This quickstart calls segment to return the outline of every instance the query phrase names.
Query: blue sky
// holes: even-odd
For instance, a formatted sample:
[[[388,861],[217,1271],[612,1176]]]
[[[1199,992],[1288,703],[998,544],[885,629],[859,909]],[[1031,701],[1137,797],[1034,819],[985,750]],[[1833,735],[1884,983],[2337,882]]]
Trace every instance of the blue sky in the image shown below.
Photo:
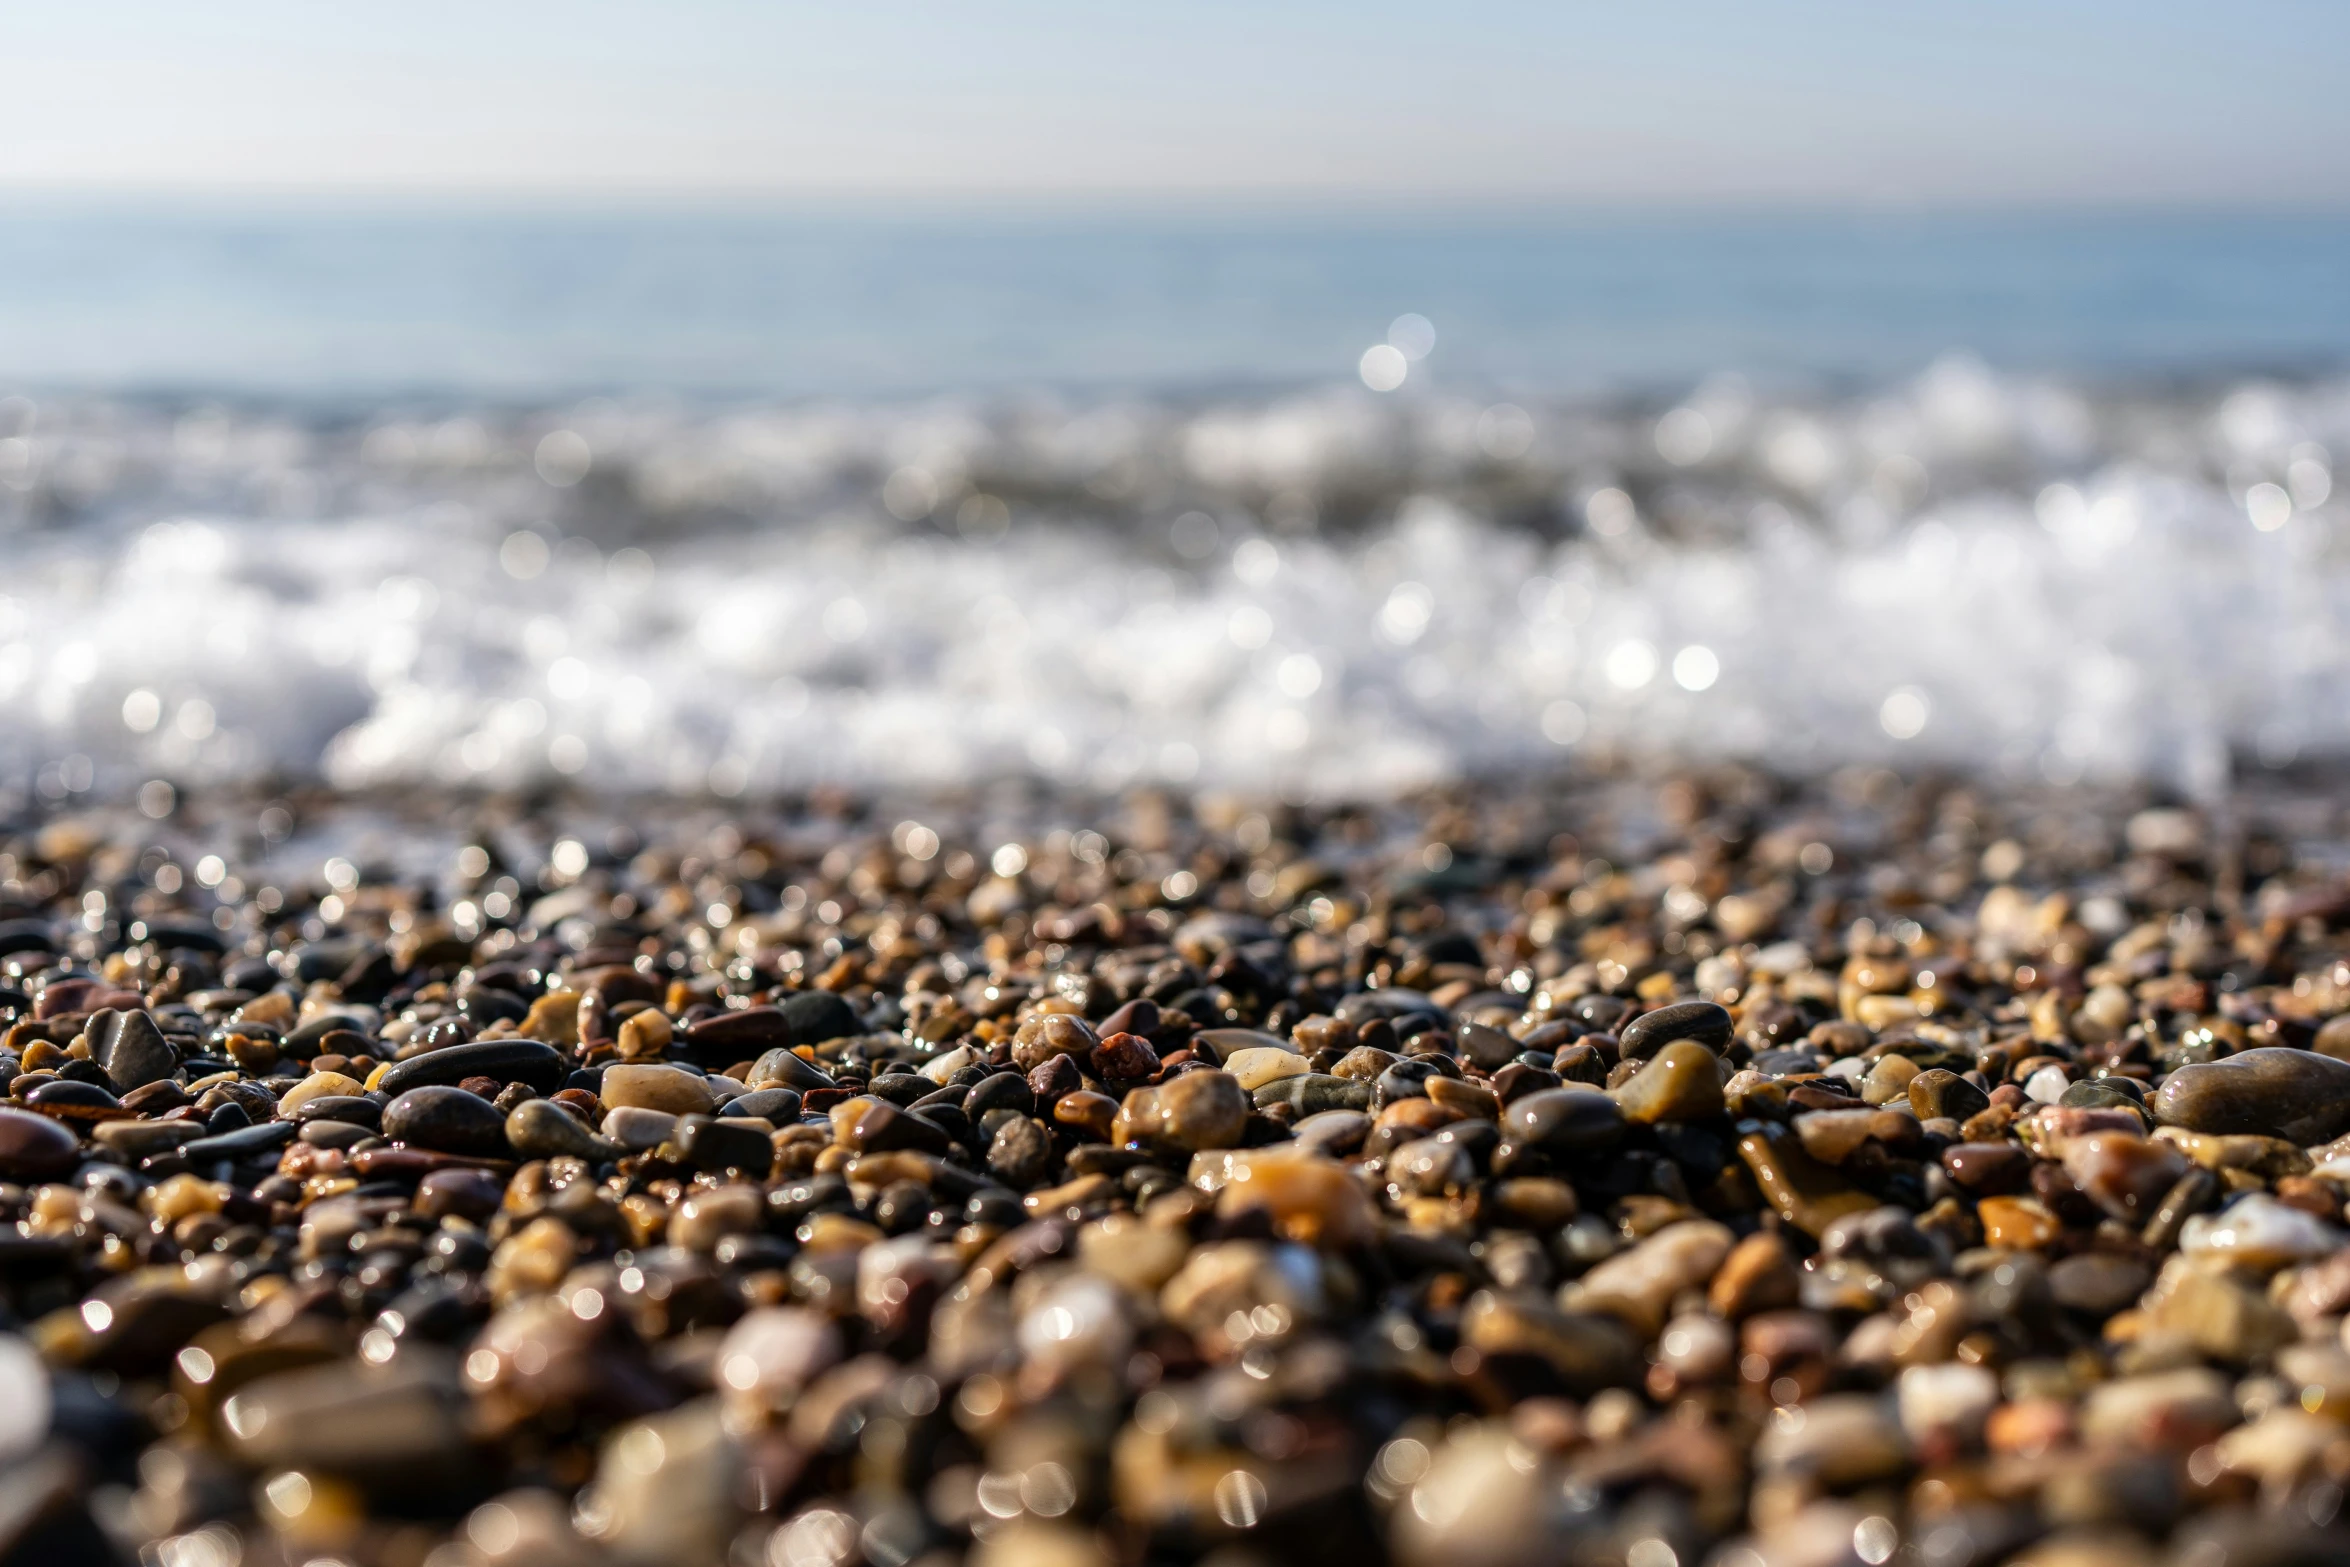
[[[517,193],[555,198],[754,195],[874,200],[1323,199],[1355,203],[1626,201],[1863,205],[2114,202],[2333,209],[2350,206],[2349,5],[2308,0],[1877,3],[1392,4],[1265,0],[1252,4],[748,4],[735,0],[412,2],[373,8],[243,0],[93,3],[17,10],[0,107],[0,184],[56,190]]]

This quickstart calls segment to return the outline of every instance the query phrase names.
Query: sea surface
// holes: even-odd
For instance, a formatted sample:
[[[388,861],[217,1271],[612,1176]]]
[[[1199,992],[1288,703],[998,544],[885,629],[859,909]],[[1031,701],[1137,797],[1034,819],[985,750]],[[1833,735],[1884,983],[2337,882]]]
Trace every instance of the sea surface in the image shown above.
[[[2350,512],[2334,478],[2350,447],[2350,218],[2241,215],[1743,216],[1456,214],[587,213],[18,204],[0,220],[0,785],[19,801],[251,782],[574,788],[738,799],[825,784],[928,789],[1023,775],[1093,790],[1151,782],[1312,797],[1367,797],[1600,756],[1743,756],[1798,771],[1887,761],[2057,782],[2143,779],[2208,798],[2248,772],[2350,754]]]

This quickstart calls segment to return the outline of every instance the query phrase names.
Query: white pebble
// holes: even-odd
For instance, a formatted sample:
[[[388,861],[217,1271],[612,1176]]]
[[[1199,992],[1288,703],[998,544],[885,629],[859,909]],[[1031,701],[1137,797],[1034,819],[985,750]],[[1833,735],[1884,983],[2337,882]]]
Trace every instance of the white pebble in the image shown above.
[[[2024,1092],[2027,1097],[2039,1103],[2052,1105],[2058,1102],[2070,1084],[2070,1079],[2062,1067],[2052,1064],[2043,1067],[2031,1074],[2024,1085]]]
[[[1999,1384],[1992,1372],[1981,1366],[1952,1362],[1908,1367],[1902,1374],[1897,1386],[1897,1401],[1902,1428],[1916,1441],[1940,1430],[1971,1438],[2000,1400]]]

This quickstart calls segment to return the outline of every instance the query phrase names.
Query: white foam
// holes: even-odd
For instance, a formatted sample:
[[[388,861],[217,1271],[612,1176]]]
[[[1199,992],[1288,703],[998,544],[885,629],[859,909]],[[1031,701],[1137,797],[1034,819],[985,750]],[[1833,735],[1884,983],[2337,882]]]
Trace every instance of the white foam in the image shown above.
[[[0,605],[0,754],[22,788],[315,776],[346,785],[531,783],[737,795],[826,783],[923,786],[1020,773],[1110,789],[1149,779],[1330,796],[1386,795],[1466,773],[1545,767],[1590,746],[1750,757],[1801,769],[1867,759],[1945,763],[2057,779],[2148,776],[2209,792],[2232,763],[2350,751],[2343,506],[2324,492],[2350,431],[2345,388],[2242,386],[2201,397],[2080,393],[1950,363],[1908,385],[1837,403],[1764,397],[1729,382],[1703,387],[1678,409],[1530,405],[1532,442],[1515,410],[1342,391],[1211,405],[808,407],[705,412],[619,406],[371,421],[77,402],[1,408],[0,514],[16,518]],[[576,487],[573,447],[545,441],[571,429],[594,456]]]

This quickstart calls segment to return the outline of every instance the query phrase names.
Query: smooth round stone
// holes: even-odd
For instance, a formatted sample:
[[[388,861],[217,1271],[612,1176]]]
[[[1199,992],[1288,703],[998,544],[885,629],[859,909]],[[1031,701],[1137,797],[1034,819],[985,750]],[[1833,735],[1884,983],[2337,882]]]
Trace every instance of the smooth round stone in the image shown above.
[[[673,1066],[646,1064],[617,1064],[606,1068],[598,1097],[607,1108],[631,1108],[657,1110],[671,1114],[708,1113],[716,1107],[717,1100],[703,1077]]]
[[[704,1116],[681,1116],[668,1144],[669,1157],[706,1172],[741,1171],[763,1179],[773,1164],[774,1151],[770,1133],[758,1126]]]
[[[95,1083],[60,1077],[39,1085],[26,1095],[23,1103],[47,1116],[81,1124],[88,1124],[126,1116],[114,1094]]]
[[[1676,1295],[1701,1288],[1711,1280],[1738,1240],[1726,1226],[1710,1220],[1692,1220],[1667,1225],[1635,1246],[1599,1264],[1564,1292],[1563,1302],[1574,1309],[1606,1311],[1621,1318],[1648,1337],[1661,1326]]]
[[[886,1101],[862,1096],[835,1107],[831,1117],[836,1142],[857,1152],[874,1153],[909,1150],[944,1156],[951,1143],[941,1126]],[[1104,1128],[1117,1107],[1105,1099]]]
[[[1226,1071],[1207,1070],[1181,1073],[1158,1086],[1130,1092],[1113,1125],[1113,1142],[1142,1144],[1161,1143],[1190,1152],[1235,1146],[1240,1142],[1251,1105],[1248,1094],[1237,1079]]]
[[[2001,1402],[1998,1376],[1983,1366],[1953,1362],[1941,1364],[1912,1366],[1903,1371],[1897,1386],[1896,1404],[1901,1424],[1913,1441],[1926,1441],[1947,1432],[1965,1441],[1980,1431],[1989,1413]]]
[[[1805,1152],[1825,1164],[1839,1165],[1870,1141],[1879,1139],[1890,1123],[1913,1129],[1914,1119],[1897,1111],[1862,1107],[1848,1110],[1816,1110],[1800,1115],[1791,1123]],[[1895,1118],[1894,1123],[1879,1118]]]
[[[678,1120],[678,1115],[658,1110],[630,1106],[610,1109],[601,1124],[602,1135],[613,1143],[630,1150],[643,1151],[658,1147],[673,1133]]]
[[[1224,1219],[1255,1212],[1264,1212],[1284,1238],[1306,1245],[1342,1249],[1367,1242],[1379,1233],[1379,1219],[1371,1197],[1346,1166],[1310,1155],[1239,1162],[1218,1197],[1217,1213]]]
[[[96,1011],[83,1026],[93,1059],[103,1068],[117,1093],[128,1093],[147,1084],[171,1078],[178,1068],[178,1057],[146,1011]]]
[[[1652,1056],[1670,1042],[1689,1039],[1717,1053],[1728,1046],[1734,1031],[1734,1019],[1727,1009],[1712,1001],[1689,1001],[1664,1006],[1642,1014],[1623,1027],[1618,1033],[1619,1053],[1624,1060]]]
[[[830,1075],[788,1049],[778,1048],[769,1050],[756,1059],[746,1079],[747,1086],[754,1090],[769,1087],[782,1087],[804,1092],[835,1087],[835,1081]]]
[[[788,1017],[777,1007],[756,1007],[729,1011],[696,1022],[683,1031],[682,1039],[690,1055],[698,1062],[708,1062],[718,1066],[729,1066],[739,1061],[756,1059],[768,1050],[796,1042]]]
[[[980,1055],[968,1046],[961,1046],[941,1054],[924,1063],[918,1070],[918,1074],[934,1085],[944,1085],[958,1072],[981,1061]]]
[[[501,1083],[523,1082],[541,1094],[555,1092],[571,1068],[563,1056],[547,1044],[516,1037],[476,1041],[443,1047],[391,1064],[373,1086],[392,1098],[418,1086],[437,1085],[454,1086],[471,1077],[486,1077]]]
[[[2170,1074],[2154,1098],[2153,1110],[2157,1122],[2211,1133],[2255,1133],[2278,1136],[2304,1146],[2325,1141],[2350,1127],[2350,1061],[2287,1047],[2260,1047],[2215,1061],[2185,1065]]]
[[[1614,1092],[1626,1120],[1648,1124],[1716,1119],[1725,1112],[1719,1057],[1703,1043],[1684,1037],[1663,1045],[1631,1079]]]
[[[46,1116],[10,1108],[0,1108],[0,1177],[19,1182],[43,1181],[70,1173],[78,1161],[78,1141],[70,1129]]]
[[[2051,1064],[2034,1071],[2023,1084],[2023,1092],[2028,1099],[2044,1104],[2057,1104],[2071,1085],[2070,1078],[2063,1067]]]
[[[2119,1084],[2128,1080],[2096,1079],[2074,1083],[2067,1088],[2057,1101],[2060,1108],[2144,1110],[2143,1096],[2132,1088],[2122,1088]]]
[[[803,1096],[797,1091],[779,1086],[744,1093],[729,1100],[718,1112],[725,1117],[762,1119],[778,1126],[797,1121],[802,1113]]]
[[[2017,1145],[2005,1142],[1958,1143],[1944,1149],[1941,1155],[1941,1164],[1956,1183],[1967,1190],[1981,1194],[2002,1194],[2020,1190],[2028,1182],[2032,1160],[2027,1152]]]
[[[320,1148],[346,1149],[379,1135],[373,1128],[342,1121],[321,1118],[304,1121],[297,1136],[298,1142]]]
[[[1306,1074],[1312,1070],[1303,1056],[1285,1047],[1264,1046],[1239,1050],[1225,1056],[1223,1070],[1235,1079],[1243,1089],[1251,1092],[1280,1078]]]
[[[323,1098],[354,1098],[366,1093],[365,1085],[355,1078],[339,1072],[315,1072],[288,1089],[278,1100],[278,1115],[291,1119],[312,1100]]]
[[[1962,1123],[1990,1107],[1989,1095],[1957,1073],[1936,1067],[1919,1073],[1908,1085],[1907,1096],[1912,1108],[1921,1120],[1945,1117]]]
[[[1860,1080],[1860,1091],[1863,1102],[1873,1106],[1882,1106],[1906,1100],[1909,1084],[1922,1072],[1916,1062],[1901,1054],[1889,1054],[1878,1059]]]
[[[1489,1073],[1496,1071],[1517,1057],[1521,1049],[1519,1042],[1500,1029],[1474,1022],[1462,1025],[1455,1035],[1462,1058],[1482,1071]]]
[[[1214,1051],[1218,1059],[1228,1061],[1233,1054],[1250,1049],[1274,1049],[1302,1055],[1303,1051],[1292,1041],[1262,1030],[1234,1027],[1221,1027],[1203,1030],[1193,1036],[1196,1043],[1204,1043]]]
[[[1624,1134],[1625,1116],[1616,1101],[1603,1092],[1576,1088],[1563,1088],[1526,1095],[1506,1107],[1503,1118],[1504,1133],[1515,1144],[1555,1155],[1597,1151],[1614,1146]]]
[[[791,1043],[817,1045],[863,1032],[864,1023],[845,1000],[830,991],[811,990],[792,993],[779,1001],[777,1007],[790,1031]]]
[[[1426,1082],[1437,1073],[1424,1059],[1404,1059],[1397,1061],[1378,1076],[1374,1083],[1376,1101],[1383,1107],[1403,1099],[1427,1097]]]
[[[976,1120],[995,1110],[1009,1110],[1024,1114],[1032,1114],[1036,1104],[1036,1094],[1025,1077],[1017,1072],[996,1072],[973,1084],[966,1093],[963,1104],[966,1115]]]
[[[2102,1320],[2136,1301],[2152,1280],[2152,1273],[2141,1261],[2109,1253],[2090,1252],[2063,1259],[2047,1269],[2051,1293],[2060,1306]]]
[[[344,1123],[370,1129],[380,1126],[383,1106],[374,1098],[363,1095],[321,1095],[308,1098],[299,1105],[291,1118],[305,1125],[320,1123]]]
[[[2330,1255],[2350,1239],[2340,1229],[2304,1211],[2259,1192],[2249,1194],[2220,1212],[2186,1219],[2179,1240],[2180,1250],[2189,1255],[2217,1257],[2246,1268],[2270,1269]]]
[[[408,1145],[467,1157],[504,1158],[511,1155],[504,1130],[505,1119],[491,1102],[461,1088],[436,1084],[413,1088],[394,1098],[382,1113],[382,1131],[387,1138]]]
[[[1294,1140],[1307,1148],[1343,1159],[1359,1148],[1372,1129],[1373,1119],[1365,1112],[1349,1110],[1326,1110],[1301,1118],[1292,1128]]]
[[[2064,1170],[2081,1192],[2115,1218],[2134,1223],[2143,1222],[2191,1164],[2171,1143],[2118,1132],[2103,1132],[2066,1140],[2062,1160]]]
[[[134,1161],[201,1139],[207,1131],[201,1123],[182,1121],[117,1120],[103,1123],[92,1129],[93,1140]]]
[[[596,1163],[619,1158],[628,1151],[612,1141],[599,1137],[570,1113],[548,1099],[531,1099],[515,1107],[505,1119],[504,1136],[515,1152],[526,1158],[548,1158],[568,1155]]]
[[[1982,1199],[1978,1206],[1978,1217],[1983,1230],[1985,1245],[1992,1248],[2031,1251],[2055,1241],[2063,1227],[2041,1202],[2030,1196],[1992,1196]]]
[[[1874,1198],[1846,1184],[1834,1168],[1817,1162],[1803,1148],[1799,1139],[1766,1127],[1740,1137],[1737,1148],[1765,1198],[1784,1219],[1816,1237],[1837,1219],[1878,1206]]]

